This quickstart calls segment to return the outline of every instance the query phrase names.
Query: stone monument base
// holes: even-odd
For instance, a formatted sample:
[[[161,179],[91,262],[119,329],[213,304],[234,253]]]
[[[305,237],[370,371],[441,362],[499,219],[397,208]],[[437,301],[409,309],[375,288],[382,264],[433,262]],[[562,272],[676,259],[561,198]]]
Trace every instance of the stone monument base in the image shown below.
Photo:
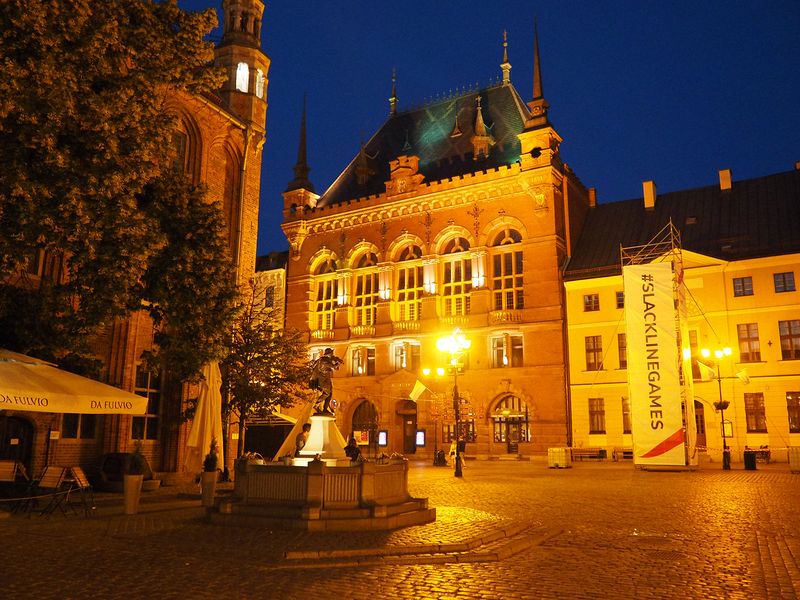
[[[337,465],[327,464],[321,459],[311,459],[306,466],[299,466],[295,458],[292,465],[280,463],[256,464],[237,463],[233,496],[220,502],[219,512],[212,515],[212,521],[227,524],[249,526],[267,526],[315,531],[387,530],[432,522],[436,520],[436,509],[428,507],[427,498],[412,498],[407,491],[408,462],[404,459],[391,460],[386,463],[341,461],[337,458],[331,458]]]

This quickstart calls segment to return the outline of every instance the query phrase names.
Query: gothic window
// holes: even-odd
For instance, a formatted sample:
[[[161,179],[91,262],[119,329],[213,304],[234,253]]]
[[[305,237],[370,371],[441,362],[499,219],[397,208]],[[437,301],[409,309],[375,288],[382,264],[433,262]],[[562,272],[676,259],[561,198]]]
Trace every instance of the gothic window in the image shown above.
[[[472,287],[471,258],[466,252],[470,248],[467,240],[461,237],[455,237],[446,244],[444,254],[448,256],[443,259],[443,282],[442,291],[444,316],[468,315],[470,311],[470,294]]]
[[[378,263],[377,257],[374,253],[368,252],[359,258],[356,263],[357,272],[354,277],[354,292],[353,301],[355,313],[355,325],[374,325],[377,313],[377,305],[379,297],[379,274],[374,268]]]
[[[249,88],[249,68],[247,63],[242,62],[237,64],[236,79],[236,90],[242,92],[247,93]]]
[[[506,229],[497,235],[492,244],[493,272],[492,276],[493,286],[494,310],[522,309],[524,305],[523,284],[523,257],[521,249],[517,246],[521,241],[521,236],[516,230]]]
[[[255,91],[256,97],[263,99],[265,95],[265,84],[266,80],[263,72],[261,69],[257,69],[256,74]]]
[[[175,131],[173,134],[172,144],[171,163],[170,165],[173,170],[179,173],[187,173],[188,135],[182,131]]]
[[[317,330],[329,330],[333,329],[336,304],[337,290],[337,283],[335,277],[335,262],[331,259],[327,259],[320,263],[315,270],[315,307],[313,327]]]

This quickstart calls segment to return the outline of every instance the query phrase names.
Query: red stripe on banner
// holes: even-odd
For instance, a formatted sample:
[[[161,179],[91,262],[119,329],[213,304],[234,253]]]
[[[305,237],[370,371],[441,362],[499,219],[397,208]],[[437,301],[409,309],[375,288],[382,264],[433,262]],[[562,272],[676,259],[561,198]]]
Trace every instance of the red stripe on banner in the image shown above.
[[[684,433],[683,428],[681,428],[643,455],[643,458],[650,458],[662,455],[680,444],[684,442]]]

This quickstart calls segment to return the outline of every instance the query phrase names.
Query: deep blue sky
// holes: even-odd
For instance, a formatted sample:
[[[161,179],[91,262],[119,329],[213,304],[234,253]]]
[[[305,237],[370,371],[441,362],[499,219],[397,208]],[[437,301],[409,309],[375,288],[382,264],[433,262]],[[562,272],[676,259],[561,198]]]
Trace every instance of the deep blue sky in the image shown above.
[[[319,194],[324,191],[387,117],[392,67],[397,67],[399,111],[459,88],[487,84],[501,74],[503,29],[508,30],[512,81],[526,101],[532,97],[533,22],[537,18],[544,91],[550,105],[550,120],[564,139],[560,153],[587,186],[597,188],[600,202],[642,197],[642,180],[654,179],[659,193],[718,183],[718,169],[732,168],[734,181],[792,169],[800,157],[800,0],[713,0],[532,2],[519,0],[407,0],[398,3],[381,0],[268,0],[263,21],[262,45],[271,59],[258,252],[262,254],[289,247],[280,229],[283,190],[294,174],[303,93],[308,94],[308,149],[311,178]],[[192,10],[221,7],[221,0],[178,0],[181,7]]]

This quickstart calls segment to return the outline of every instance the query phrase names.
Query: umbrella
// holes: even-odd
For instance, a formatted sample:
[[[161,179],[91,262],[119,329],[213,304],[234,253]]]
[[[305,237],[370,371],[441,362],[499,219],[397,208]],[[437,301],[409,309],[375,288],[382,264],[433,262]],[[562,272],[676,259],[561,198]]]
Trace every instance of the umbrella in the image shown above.
[[[210,450],[212,439],[216,439],[217,445],[218,464],[224,466],[222,442],[222,401],[220,389],[222,380],[220,371],[217,361],[205,365],[202,372],[204,378],[200,385],[200,391],[194,416],[187,440],[187,452],[184,464],[187,470],[191,472],[201,471],[204,457]]]
[[[145,414],[147,406],[147,398],[120,389],[94,380],[59,369],[54,364],[0,348],[0,409],[40,412],[94,414]]]

